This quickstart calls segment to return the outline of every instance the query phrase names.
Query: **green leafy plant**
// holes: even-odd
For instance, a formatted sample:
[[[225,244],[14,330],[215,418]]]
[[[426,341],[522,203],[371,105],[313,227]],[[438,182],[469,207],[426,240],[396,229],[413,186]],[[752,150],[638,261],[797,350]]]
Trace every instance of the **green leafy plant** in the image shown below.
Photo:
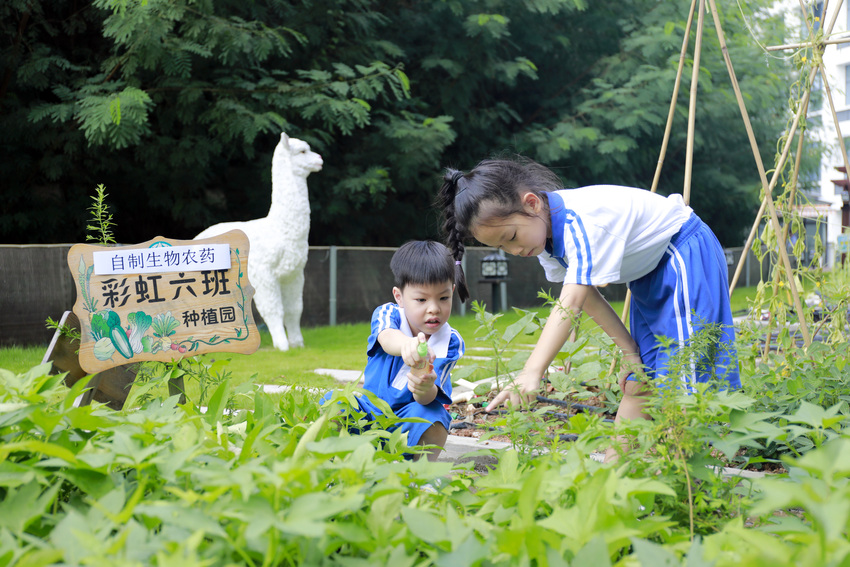
[[[566,565],[577,566],[709,564],[719,567],[747,565],[839,565],[847,558],[849,432],[829,421],[835,414],[805,409],[796,416],[824,439],[801,457],[782,457],[789,474],[756,481],[724,476],[708,466],[764,437],[775,438],[788,430],[751,411],[753,400],[742,393],[700,388],[690,396],[669,384],[653,398],[653,419],[632,423],[637,447],[613,467],[587,458],[612,432],[596,415],[577,414],[563,427],[578,436],[574,442],[523,453],[510,449],[494,453],[498,462],[484,473],[466,464],[405,460],[406,444],[400,434],[386,431],[397,419],[390,410],[381,420],[369,421],[359,412],[354,386],[338,390],[322,405],[316,394],[303,390],[275,398],[249,385],[233,388],[227,380],[210,386],[206,412],[191,402],[176,404],[156,389],[131,412],[117,412],[98,405],[75,407],[73,401],[87,385],[80,381],[71,390],[44,364],[18,375],[0,368],[0,560],[7,565],[54,564],[112,564],[132,560],[141,564],[258,565],[354,564],[463,565]],[[251,401],[246,410],[231,412],[234,396]],[[433,478],[446,479],[434,490]]]
[[[116,244],[113,233],[114,224],[112,215],[109,211],[106,202],[107,195],[105,185],[99,184],[96,188],[95,194],[92,198],[92,203],[88,210],[90,214],[90,220],[86,227],[86,240],[96,242],[102,245]]]
[[[59,331],[61,335],[67,337],[73,341],[80,342],[80,332],[68,325],[60,325],[59,321],[56,321],[49,316],[46,320],[46,327],[55,331]]]
[[[492,373],[497,388],[501,388],[505,381],[509,379],[512,372],[519,370],[528,358],[529,352],[521,350],[508,357],[512,341],[522,333],[531,334],[540,328],[539,319],[535,313],[516,309],[517,313],[523,313],[522,317],[502,331],[498,330],[497,323],[503,314],[487,312],[485,303],[472,301],[472,310],[475,314],[475,320],[478,324],[475,341],[486,343],[490,349],[489,354],[490,363],[484,366],[477,364],[465,364],[463,368],[458,369],[453,372],[453,379],[465,378],[476,370],[483,368]],[[483,385],[477,395],[482,395],[490,390],[490,385]]]
[[[139,364],[135,381],[140,404],[149,401],[154,395],[152,389],[162,383],[177,384],[179,380],[190,380],[196,382],[198,387],[198,398],[197,405],[202,405],[207,401],[211,392],[230,379],[231,374],[227,367],[228,359],[220,359],[210,362],[206,359],[199,357],[188,357],[170,362],[146,361]],[[175,392],[172,385],[169,391],[171,395],[184,392]]]

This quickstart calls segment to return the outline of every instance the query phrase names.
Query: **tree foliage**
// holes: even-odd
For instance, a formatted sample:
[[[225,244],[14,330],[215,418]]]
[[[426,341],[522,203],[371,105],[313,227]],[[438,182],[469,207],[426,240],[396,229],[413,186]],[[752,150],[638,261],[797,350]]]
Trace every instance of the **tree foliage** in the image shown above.
[[[103,183],[109,192],[119,242],[138,242],[158,234],[187,239],[214,222],[265,216],[269,205],[271,155],[281,130],[307,141],[326,159],[323,171],[310,176],[312,214],[311,244],[396,245],[410,238],[438,237],[438,218],[431,205],[444,166],[470,169],[480,159],[502,152],[520,152],[556,168],[567,186],[615,182],[649,188],[655,169],[690,1],[638,0],[438,0],[256,0],[10,0],[1,5],[0,102],[2,208],[0,230],[4,242],[79,242],[84,234],[86,207],[95,186]],[[703,39],[692,203],[727,245],[738,245],[758,206],[758,178],[709,15]],[[742,11],[737,2],[719,2],[730,51],[767,164],[784,121],[785,93],[791,71],[781,60],[767,60],[756,43],[777,40],[783,32],[780,23],[759,15],[763,0]],[[681,192],[690,62],[685,71],[675,125],[660,190]]]

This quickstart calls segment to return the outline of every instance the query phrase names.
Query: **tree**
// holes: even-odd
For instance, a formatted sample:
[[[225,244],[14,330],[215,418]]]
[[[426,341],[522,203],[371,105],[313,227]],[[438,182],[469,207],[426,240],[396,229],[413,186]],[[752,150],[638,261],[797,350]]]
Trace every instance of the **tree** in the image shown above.
[[[569,186],[614,183],[650,188],[663,135],[690,1],[629,0],[581,4],[566,2],[458,2],[427,9],[420,2],[415,16],[402,12],[397,21],[412,21],[416,30],[435,30],[442,21],[440,39],[429,44],[422,38],[413,38],[421,52],[404,60],[416,99],[426,99],[432,114],[449,114],[458,137],[446,152],[446,162],[464,169],[495,152],[523,153],[555,169]],[[759,178],[709,13],[704,32],[698,100],[692,204],[728,246],[740,246],[758,208]],[[719,2],[725,35],[765,162],[770,166],[776,140],[785,124],[787,91],[794,70],[785,61],[767,58],[756,41],[782,43],[782,19],[768,17],[765,9],[773,2],[748,2],[753,11],[743,16],[734,2]],[[661,193],[682,192],[688,100],[692,63],[685,66],[674,129],[660,185]],[[692,54],[697,25],[693,25],[690,44]],[[485,8],[498,10],[499,18],[483,12]]]
[[[81,7],[72,1],[43,2],[20,0],[3,5],[3,35],[13,39],[2,57],[6,79],[1,93],[3,130],[13,134],[2,143],[13,159],[3,160],[3,179],[13,207],[0,221],[4,236],[13,240],[34,242],[81,236],[87,194],[96,183],[105,183],[114,203],[120,241],[139,241],[158,233],[187,238],[215,220],[216,202],[225,204],[230,215],[260,216],[268,207],[270,157],[281,129],[324,150],[335,140],[367,125],[381,106],[408,97],[407,79],[400,65],[382,61],[394,47],[373,40],[373,27],[385,21],[380,14],[360,9],[369,2],[304,2],[314,10],[308,13],[290,1],[255,2],[195,0],[96,0]]]
[[[468,169],[481,159],[500,152],[520,152],[555,168],[569,186],[605,182],[648,187],[655,169],[689,1],[625,0],[297,0],[96,0],[82,5],[72,0],[12,0],[0,6],[3,38],[0,128],[12,134],[0,141],[5,156],[0,169],[7,209],[0,213],[0,232],[7,243],[81,240],[88,197],[98,183],[105,184],[113,201],[119,242],[143,241],[157,234],[189,238],[213,222],[261,217],[268,209],[270,157],[281,129],[308,142],[326,159],[323,172],[311,176],[312,244],[397,245],[410,238],[438,237],[438,213],[430,207],[445,165]],[[710,22],[704,32],[692,203],[728,246],[738,244],[757,207],[758,178]],[[784,121],[784,88],[792,71],[774,60],[768,68],[749,29],[758,29],[763,43],[780,36],[782,28],[759,9],[773,2],[764,0],[743,17],[733,1],[720,2],[724,29],[766,161]],[[681,190],[689,73],[687,69],[661,192]]]

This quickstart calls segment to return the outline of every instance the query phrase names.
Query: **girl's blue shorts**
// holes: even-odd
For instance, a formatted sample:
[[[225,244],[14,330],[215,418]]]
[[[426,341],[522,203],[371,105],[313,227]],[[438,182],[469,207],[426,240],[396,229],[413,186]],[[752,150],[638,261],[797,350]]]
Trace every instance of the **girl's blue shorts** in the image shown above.
[[[729,298],[728,270],[724,252],[714,233],[696,214],[692,214],[676,235],[672,238],[664,255],[654,270],[629,284],[632,295],[630,306],[630,329],[650,378],[665,376],[675,377],[691,391],[695,383],[716,380],[722,388],[740,389],[740,382],[735,343],[735,335]],[[691,344],[697,348],[685,359],[676,356],[682,346]],[[692,340],[698,333],[702,335],[696,340]],[[668,339],[659,341],[658,336]]]

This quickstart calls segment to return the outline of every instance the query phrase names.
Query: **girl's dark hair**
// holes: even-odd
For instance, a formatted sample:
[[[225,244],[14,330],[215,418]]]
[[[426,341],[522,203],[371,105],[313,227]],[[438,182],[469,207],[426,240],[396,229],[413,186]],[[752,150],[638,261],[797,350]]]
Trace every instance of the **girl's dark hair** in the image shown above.
[[[429,240],[424,241],[410,241],[401,246],[393,255],[389,266],[394,276],[394,285],[402,290],[409,284],[437,284],[449,281],[455,284],[455,264],[449,251],[443,244]]]
[[[544,207],[548,207],[548,201],[542,193],[563,189],[563,184],[554,172],[533,160],[520,156],[509,159],[489,159],[482,161],[466,174],[456,169],[447,168],[443,178],[443,182],[435,204],[442,210],[444,218],[443,229],[447,246],[456,262],[457,275],[455,279],[460,300],[465,301],[469,296],[465,275],[459,263],[465,251],[463,242],[471,238],[470,226],[473,221],[484,224],[516,214],[526,214],[521,198],[524,193],[531,192],[541,197]]]

